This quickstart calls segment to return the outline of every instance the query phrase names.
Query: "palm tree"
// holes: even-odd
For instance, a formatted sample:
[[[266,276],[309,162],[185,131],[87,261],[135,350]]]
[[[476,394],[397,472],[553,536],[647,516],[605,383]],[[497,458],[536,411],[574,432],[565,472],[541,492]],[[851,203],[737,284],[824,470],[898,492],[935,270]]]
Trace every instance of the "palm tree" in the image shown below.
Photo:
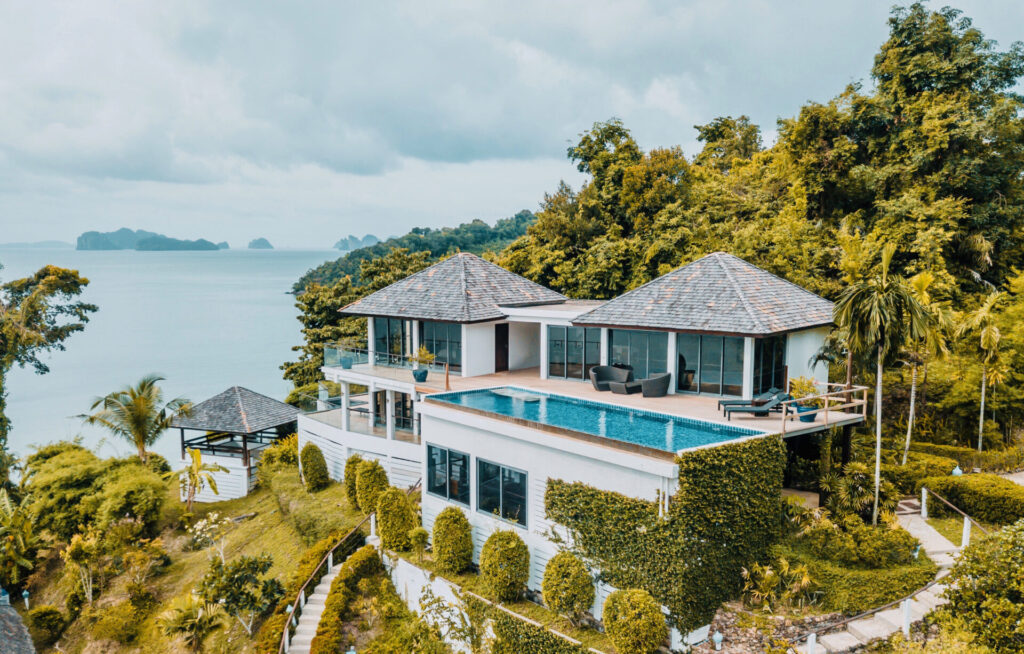
[[[194,652],[201,652],[205,640],[215,631],[224,627],[223,610],[219,604],[206,602],[190,596],[186,601],[162,614],[158,619],[162,632],[170,638],[181,637],[187,647]]]
[[[892,244],[883,246],[880,265],[877,272],[854,282],[844,290],[834,310],[835,321],[840,328],[846,330],[851,349],[862,353],[873,352],[876,360],[876,388],[875,393],[876,433],[875,482],[872,523],[877,525],[879,496],[882,422],[882,387],[884,363],[906,340],[920,340],[924,338],[929,319],[928,314],[901,277],[888,273],[895,248]]]
[[[168,474],[168,477],[178,477],[182,488],[186,495],[186,511],[191,513],[195,496],[208,485],[214,494],[219,494],[213,473],[218,472],[230,473],[228,469],[218,464],[207,464],[202,462],[201,452],[197,449],[191,447],[188,451],[190,458],[190,463],[186,467]]]
[[[908,416],[907,431],[901,465],[906,465],[910,447],[915,416],[915,407],[917,390],[918,366],[926,367],[930,356],[942,356],[948,352],[946,337],[951,325],[948,307],[943,303],[935,301],[931,296],[930,288],[935,278],[931,272],[925,271],[916,275],[909,280],[910,291],[930,316],[931,322],[925,328],[926,333],[923,339],[911,340],[910,349],[904,354],[911,366],[911,384]]]
[[[978,347],[982,360],[981,392],[978,434],[978,451],[982,450],[983,440],[984,414],[989,368],[996,362],[1001,335],[996,322],[996,313],[997,305],[1006,297],[1004,292],[994,291],[988,295],[982,305],[972,312],[967,314],[957,330],[957,336],[962,337],[976,334]]]
[[[136,386],[130,386],[95,400],[90,409],[96,413],[79,416],[86,424],[103,426],[115,435],[132,443],[137,447],[139,458],[145,463],[148,458],[146,448],[154,443],[178,416],[188,416],[191,412],[192,403],[183,398],[176,398],[163,405],[163,393],[157,383],[165,379],[155,375],[149,375],[140,380]]]

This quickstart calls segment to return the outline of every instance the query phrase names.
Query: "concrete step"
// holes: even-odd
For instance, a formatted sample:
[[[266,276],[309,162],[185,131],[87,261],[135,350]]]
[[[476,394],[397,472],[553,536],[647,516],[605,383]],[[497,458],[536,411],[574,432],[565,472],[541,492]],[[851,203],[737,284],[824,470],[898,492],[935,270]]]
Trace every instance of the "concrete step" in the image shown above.
[[[894,631],[902,629],[903,619],[903,613],[902,604],[892,608],[875,614],[875,618],[890,625]],[[913,613],[911,613],[911,618],[913,621]]]
[[[826,652],[835,653],[839,653],[846,652],[854,648],[862,647],[863,643],[847,631],[840,631],[835,633],[825,635],[820,638],[818,642],[823,647]]]
[[[847,631],[863,643],[867,643],[877,639],[885,638],[896,631],[897,627],[882,619],[875,616],[870,617],[852,622],[847,625]]]
[[[306,635],[311,634],[315,635],[318,625],[319,624],[308,623],[300,623],[295,631],[295,635]]]

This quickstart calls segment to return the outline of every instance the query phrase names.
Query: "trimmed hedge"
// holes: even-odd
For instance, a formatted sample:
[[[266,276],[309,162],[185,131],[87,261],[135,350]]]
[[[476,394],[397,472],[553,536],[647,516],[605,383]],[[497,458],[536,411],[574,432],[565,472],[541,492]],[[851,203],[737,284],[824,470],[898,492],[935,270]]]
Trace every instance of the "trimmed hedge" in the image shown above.
[[[366,514],[373,512],[376,508],[378,498],[390,485],[385,471],[378,461],[367,460],[359,463],[357,468],[356,483],[358,505],[361,511]]]
[[[370,576],[384,573],[384,567],[379,555],[373,545],[367,545],[352,554],[342,565],[336,577],[332,582],[316,632],[310,646],[310,654],[336,654],[341,651],[344,640],[344,622],[357,595],[359,581]]]
[[[562,551],[553,556],[547,563],[542,581],[542,594],[544,602],[551,610],[567,616],[574,622],[593,605],[595,594],[593,578],[583,562],[570,552]]]
[[[302,448],[300,456],[301,460],[302,474],[307,491],[314,492],[324,489],[330,484],[330,480],[325,459],[322,452],[318,446],[311,442],[307,442]]]
[[[1024,518],[1024,487],[997,475],[985,473],[964,475],[957,477],[950,476],[926,478],[918,484],[918,493],[921,486],[925,486],[945,499],[976,520],[1001,525],[1009,524]],[[939,502],[929,502],[929,511],[938,515],[947,508]]]
[[[357,477],[359,464],[363,462],[362,456],[353,453],[346,461],[344,471],[344,477],[343,481],[346,495],[350,504],[354,508],[359,509],[357,493]]]
[[[921,452],[929,454],[947,457],[957,461],[959,465],[966,473],[978,468],[984,472],[1011,472],[1024,469],[1024,446],[1019,446],[998,450],[984,450],[980,453],[974,448],[921,442],[911,444],[911,451]]]
[[[805,547],[788,545],[777,545],[772,548],[772,556],[785,558],[794,564],[806,565],[820,595],[820,606],[823,610],[854,614],[880,606],[903,597],[934,579],[938,567],[922,553],[920,558],[909,564],[885,569],[869,569],[846,567],[834,562],[822,560]]]
[[[471,526],[463,511],[453,506],[449,506],[442,510],[435,519],[433,528],[432,543],[434,563],[438,571],[444,574],[459,574],[468,568],[472,562],[473,547]]]
[[[395,488],[389,488],[379,496],[376,507],[378,533],[383,548],[395,551],[406,551],[410,549],[409,532],[417,526],[417,518],[411,502],[405,492]]]
[[[660,648],[668,638],[668,630],[664,616],[659,605],[647,591],[639,589],[616,590],[609,595],[604,604],[602,619],[607,633],[619,654],[650,654]]]
[[[461,597],[469,617],[474,626],[483,630],[484,623],[489,620],[490,631],[493,635],[491,654],[522,654],[526,653],[549,654],[591,654],[588,649],[565,638],[540,625],[495,606],[476,597],[468,594]]]
[[[891,464],[883,464],[881,468],[882,476],[896,486],[898,490],[905,494],[913,493],[919,486],[919,482],[924,478],[936,476],[949,475],[959,463],[953,458],[920,452],[911,451],[908,456],[907,465]]]
[[[500,601],[512,601],[519,598],[526,586],[529,575],[529,550],[521,538],[515,532],[508,530],[500,530],[491,534],[482,548],[480,560],[480,573],[486,584]]]
[[[619,588],[643,588],[670,610],[673,624],[688,632],[710,622],[722,601],[737,595],[742,585],[741,569],[752,561],[766,560],[770,546],[779,540],[782,517],[782,482],[787,452],[780,436],[774,435],[686,453],[677,458],[680,478],[678,492],[671,499],[668,520],[659,517],[657,504],[580,484],[549,479],[545,499],[547,518],[567,528],[576,549],[592,567],[601,570],[603,580]]]

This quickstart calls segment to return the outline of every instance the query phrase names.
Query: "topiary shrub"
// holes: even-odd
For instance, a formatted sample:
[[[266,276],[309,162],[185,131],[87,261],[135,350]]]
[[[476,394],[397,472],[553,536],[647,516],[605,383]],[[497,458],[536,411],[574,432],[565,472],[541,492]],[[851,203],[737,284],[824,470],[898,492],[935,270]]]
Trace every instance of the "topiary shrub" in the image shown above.
[[[568,616],[574,624],[579,622],[579,617],[593,605],[595,593],[592,577],[583,562],[572,553],[563,551],[551,558],[546,565],[542,583],[542,594],[545,604],[553,611]]]
[[[483,579],[497,599],[503,601],[514,601],[521,596],[529,577],[529,550],[521,538],[514,531],[500,530],[492,533],[483,546],[480,559],[480,572]]]
[[[330,484],[326,461],[320,448],[312,442],[308,442],[303,446],[300,457],[302,473],[307,491],[314,492],[324,489]]]
[[[358,465],[356,479],[358,506],[365,513],[369,513],[375,510],[379,497],[389,486],[387,475],[382,466],[376,461],[363,461]]]
[[[31,609],[28,614],[28,628],[34,642],[39,647],[48,647],[57,641],[63,633],[66,623],[62,612],[53,605],[41,605]]]
[[[466,570],[472,562],[473,547],[471,526],[463,511],[455,507],[449,506],[440,512],[434,521],[432,538],[433,556],[437,571],[443,574],[458,574]]]
[[[921,481],[919,486],[924,486],[941,496],[976,520],[1001,525],[1009,524],[1024,518],[1024,487],[998,475],[984,473],[964,475],[959,477],[950,476],[926,478]],[[936,501],[928,502],[930,512],[939,515],[944,509],[944,505]]]
[[[639,589],[617,590],[609,595],[605,602],[602,616],[605,630],[619,654],[649,654],[659,649],[668,637],[668,630],[664,616],[659,605],[647,591]]]
[[[357,477],[359,464],[363,462],[362,456],[353,453],[346,461],[344,471],[344,477],[343,481],[346,495],[351,506],[356,509],[360,508],[358,503],[357,488]]]
[[[397,488],[389,488],[379,495],[376,506],[378,532],[382,547],[389,550],[400,551],[406,551],[410,548],[409,531],[416,527],[417,519],[411,502],[406,494]]]

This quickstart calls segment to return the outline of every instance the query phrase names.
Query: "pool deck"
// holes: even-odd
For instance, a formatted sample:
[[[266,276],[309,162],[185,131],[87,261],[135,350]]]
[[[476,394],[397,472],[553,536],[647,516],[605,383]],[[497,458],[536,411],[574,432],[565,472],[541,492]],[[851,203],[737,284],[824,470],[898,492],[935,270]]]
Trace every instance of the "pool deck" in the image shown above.
[[[464,378],[458,375],[449,375],[447,389],[443,373],[430,372],[426,382],[413,383],[409,369],[361,364],[343,372],[408,384],[423,394],[451,391],[461,391],[506,385],[650,411],[654,411],[686,418],[715,422],[754,429],[768,433],[785,433],[786,437],[822,431],[826,429],[862,423],[865,418],[861,412],[829,411],[826,418],[824,412],[818,412],[814,422],[801,422],[792,413],[784,430],[781,412],[764,417],[736,414],[728,423],[717,406],[719,397],[680,393],[658,398],[645,398],[641,394],[625,395],[596,391],[589,382],[560,379],[541,379],[538,367]]]

